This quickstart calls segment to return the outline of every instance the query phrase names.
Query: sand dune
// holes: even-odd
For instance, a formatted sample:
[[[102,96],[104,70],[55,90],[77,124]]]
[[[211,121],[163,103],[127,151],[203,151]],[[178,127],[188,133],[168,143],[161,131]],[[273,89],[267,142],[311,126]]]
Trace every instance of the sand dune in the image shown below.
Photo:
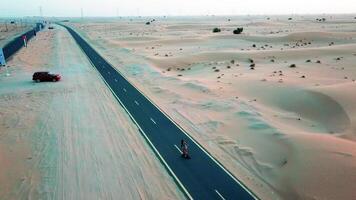
[[[345,111],[350,121],[350,126],[348,130],[346,130],[346,135],[341,136],[355,141],[356,141],[356,112],[355,107],[353,103],[356,97],[355,96],[355,90],[356,92],[355,84],[351,83],[341,83],[343,84],[338,84],[316,88],[315,90],[319,92],[329,96],[339,103],[340,105]]]
[[[121,34],[124,39],[129,33],[125,30],[113,28],[110,34],[97,32],[98,22],[93,29],[89,26],[78,30],[119,70],[184,128],[214,156],[235,175],[263,199],[355,199],[355,169],[355,128],[356,72],[354,67],[356,51],[355,34],[351,16],[341,15],[328,19],[328,23],[319,23],[314,20],[321,16],[298,16],[287,22],[287,16],[272,16],[268,21],[261,16],[251,17],[227,17],[175,18],[156,21],[154,26],[147,27],[137,22],[130,22],[123,20],[113,21],[111,26],[116,27],[123,25],[136,35],[154,36],[155,40],[122,41],[109,35]],[[240,35],[232,35],[232,28],[244,26],[244,32]],[[214,26],[222,29],[222,33],[211,33]],[[82,27],[77,23],[70,23],[75,27]],[[97,37],[103,37],[98,42]]]
[[[305,60],[321,56],[331,56],[348,55],[350,56],[356,53],[356,44],[346,44],[344,45],[338,45],[330,47],[325,47],[302,49],[290,49],[282,51],[281,50],[251,51],[231,51],[221,52],[223,51],[215,52],[206,52],[189,55],[180,56],[169,58],[160,58],[150,57],[151,63],[155,66],[160,68],[177,67],[186,67],[194,63],[209,62],[230,61],[233,59],[237,61],[247,62],[249,58],[253,59],[266,60],[266,57],[274,57],[278,59],[291,59],[295,60],[299,59],[304,59],[303,62],[305,62]]]

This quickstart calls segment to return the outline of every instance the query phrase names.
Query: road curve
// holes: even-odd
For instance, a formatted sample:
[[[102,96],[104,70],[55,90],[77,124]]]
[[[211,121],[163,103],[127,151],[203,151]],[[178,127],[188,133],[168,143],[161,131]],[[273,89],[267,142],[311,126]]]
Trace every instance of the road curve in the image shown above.
[[[215,199],[229,199],[250,200],[258,198],[241,183],[180,127],[135,87],[119,72],[113,67],[101,56],[81,37],[74,30],[67,26],[60,24],[68,30],[93,65],[101,75],[103,79],[119,102],[128,113],[158,157],[188,199],[202,199],[206,200]],[[187,140],[189,147],[189,153],[193,159],[186,160],[181,157],[179,148],[181,139]]]

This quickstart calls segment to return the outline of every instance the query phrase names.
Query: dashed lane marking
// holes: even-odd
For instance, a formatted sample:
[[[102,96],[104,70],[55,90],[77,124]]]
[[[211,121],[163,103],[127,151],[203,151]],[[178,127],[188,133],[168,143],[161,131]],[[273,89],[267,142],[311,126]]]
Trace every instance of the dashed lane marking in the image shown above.
[[[222,200],[225,200],[225,198],[220,194],[218,190],[214,189],[216,190],[214,190]]]
[[[151,121],[155,124],[157,123],[153,120],[155,119],[150,118]]]
[[[177,145],[174,145],[177,150],[182,154],[182,152],[178,147]]]

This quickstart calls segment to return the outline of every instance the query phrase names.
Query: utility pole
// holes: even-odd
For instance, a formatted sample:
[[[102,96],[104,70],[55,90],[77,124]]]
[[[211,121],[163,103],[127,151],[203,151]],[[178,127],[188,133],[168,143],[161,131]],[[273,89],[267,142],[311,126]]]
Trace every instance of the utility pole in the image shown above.
[[[41,18],[43,18],[43,14],[42,7],[41,5],[39,8],[39,13]]]

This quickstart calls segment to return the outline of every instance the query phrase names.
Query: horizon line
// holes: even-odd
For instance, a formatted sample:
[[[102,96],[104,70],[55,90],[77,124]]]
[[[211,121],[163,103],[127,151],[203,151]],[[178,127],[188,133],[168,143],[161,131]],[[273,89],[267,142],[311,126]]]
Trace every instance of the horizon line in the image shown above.
[[[356,12],[346,12],[344,13],[286,13],[280,14],[282,13],[276,14],[196,14],[182,15],[178,14],[156,15],[123,15],[101,16],[90,15],[86,16],[40,16],[36,15],[30,16],[32,15],[26,16],[0,16],[1,19],[8,18],[117,18],[122,17],[120,18],[132,17],[136,17],[134,18],[141,17],[193,17],[213,17],[215,16],[220,17],[224,17],[245,16],[296,16],[300,16],[307,15],[305,16],[322,15],[355,15],[356,18]]]

